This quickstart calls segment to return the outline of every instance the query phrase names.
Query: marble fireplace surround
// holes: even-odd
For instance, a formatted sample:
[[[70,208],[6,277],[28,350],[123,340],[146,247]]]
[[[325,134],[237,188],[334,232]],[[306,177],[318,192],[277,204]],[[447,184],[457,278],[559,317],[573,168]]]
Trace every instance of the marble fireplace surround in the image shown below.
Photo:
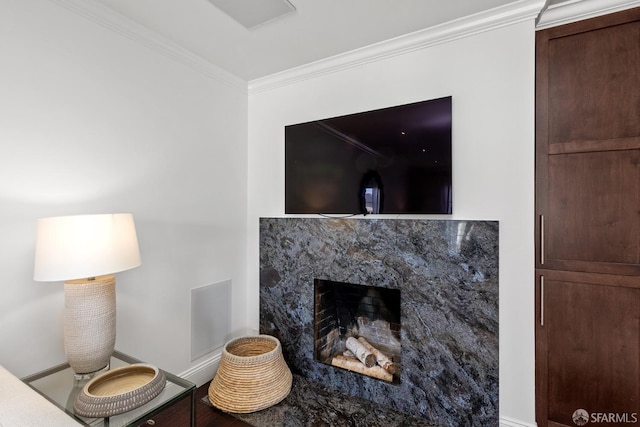
[[[498,223],[493,221],[295,218],[260,218],[260,332],[276,336],[281,340],[285,359],[293,372],[321,384],[419,418],[430,424],[442,426],[498,425]],[[401,289],[402,365],[400,384],[390,384],[314,361],[314,278],[340,282],[365,284]]]

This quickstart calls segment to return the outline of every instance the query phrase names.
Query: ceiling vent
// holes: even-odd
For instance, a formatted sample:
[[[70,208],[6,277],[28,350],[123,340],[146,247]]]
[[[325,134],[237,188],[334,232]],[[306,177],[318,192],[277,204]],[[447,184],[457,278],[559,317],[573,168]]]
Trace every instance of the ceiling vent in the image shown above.
[[[248,29],[251,29],[289,13],[295,11],[295,7],[287,0],[208,0],[213,4],[236,21]]]

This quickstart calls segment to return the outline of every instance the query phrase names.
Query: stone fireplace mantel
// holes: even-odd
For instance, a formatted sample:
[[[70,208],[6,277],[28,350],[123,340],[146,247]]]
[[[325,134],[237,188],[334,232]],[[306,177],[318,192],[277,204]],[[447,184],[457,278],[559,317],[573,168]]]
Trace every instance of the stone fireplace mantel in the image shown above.
[[[260,332],[276,336],[282,343],[285,359],[294,372],[316,382],[423,419],[430,424],[445,426],[498,425],[498,222],[491,221],[365,219],[263,218],[260,222]],[[390,384],[314,361],[314,279],[364,284],[401,290],[401,311],[402,371],[399,383]]]

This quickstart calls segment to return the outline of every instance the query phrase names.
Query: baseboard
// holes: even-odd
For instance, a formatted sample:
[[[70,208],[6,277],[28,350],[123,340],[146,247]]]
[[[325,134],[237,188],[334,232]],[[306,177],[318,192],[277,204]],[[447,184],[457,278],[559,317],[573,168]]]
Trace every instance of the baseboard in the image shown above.
[[[210,358],[178,375],[181,377],[196,384],[197,388],[212,380],[218,367],[222,353],[218,353]]]
[[[499,422],[499,427],[537,427],[537,423],[529,423],[505,417],[500,417]]]

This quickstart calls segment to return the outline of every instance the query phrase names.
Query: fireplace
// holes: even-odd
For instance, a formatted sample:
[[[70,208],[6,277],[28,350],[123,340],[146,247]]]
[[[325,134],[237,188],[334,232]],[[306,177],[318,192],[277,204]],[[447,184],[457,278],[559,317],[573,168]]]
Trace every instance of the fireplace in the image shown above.
[[[498,223],[494,221],[375,219],[261,218],[260,223],[260,332],[276,336],[281,342],[285,359],[293,373],[325,386],[422,419],[427,424],[447,427],[499,425],[498,385]],[[390,328],[401,344],[398,356],[387,350],[399,368],[391,383],[328,365],[322,354],[318,360],[315,291],[317,280],[336,284],[341,289],[347,284],[395,290],[398,295],[400,322]],[[384,319],[392,325],[393,319]]]
[[[322,363],[391,383],[399,384],[401,376],[401,335],[400,290],[367,285],[361,285],[318,279],[314,279],[314,355],[316,360]]]

